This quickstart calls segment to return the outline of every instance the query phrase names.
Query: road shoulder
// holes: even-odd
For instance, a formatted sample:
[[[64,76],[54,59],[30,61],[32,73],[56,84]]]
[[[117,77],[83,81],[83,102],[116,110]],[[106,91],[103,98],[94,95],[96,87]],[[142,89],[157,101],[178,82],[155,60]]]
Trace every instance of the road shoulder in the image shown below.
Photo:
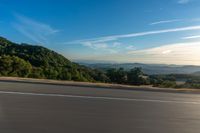
[[[149,86],[143,86],[145,85],[140,86],[126,85],[115,84],[99,83],[84,82],[66,81],[57,80],[41,79],[26,78],[12,77],[0,77],[0,81],[5,82],[18,82],[25,83],[42,84],[60,85],[66,86],[70,86],[87,87],[103,88],[112,89],[120,89],[124,90],[145,91],[165,92],[169,92],[184,93],[193,93],[200,94],[200,90],[198,89],[178,88],[180,89],[170,88],[161,88]]]

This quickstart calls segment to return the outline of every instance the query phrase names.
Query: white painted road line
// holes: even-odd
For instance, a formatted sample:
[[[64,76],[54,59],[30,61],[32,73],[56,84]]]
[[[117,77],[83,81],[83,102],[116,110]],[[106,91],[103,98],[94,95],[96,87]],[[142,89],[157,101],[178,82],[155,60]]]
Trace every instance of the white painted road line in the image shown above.
[[[196,104],[200,105],[200,101],[190,101],[192,102],[183,101],[167,100],[151,99],[140,99],[128,98],[112,97],[95,96],[91,96],[75,95],[59,94],[38,93],[24,92],[18,92],[4,91],[0,91],[0,94],[4,94],[17,95],[24,95],[37,96],[41,96],[56,97],[60,97],[75,98],[90,99],[94,99],[109,100],[113,100],[126,101],[130,101],[147,102],[151,102],[168,103],[185,104]]]

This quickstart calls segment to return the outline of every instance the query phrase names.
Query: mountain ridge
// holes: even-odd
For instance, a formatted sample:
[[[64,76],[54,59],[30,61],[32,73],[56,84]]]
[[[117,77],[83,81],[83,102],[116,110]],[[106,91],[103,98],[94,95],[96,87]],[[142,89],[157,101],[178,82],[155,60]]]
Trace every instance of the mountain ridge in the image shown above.
[[[72,62],[60,54],[54,51],[49,49],[42,46],[26,44],[27,43],[18,44],[8,40],[4,37],[0,37],[0,75],[3,76],[18,76],[29,77],[38,78],[57,79],[64,80],[85,81],[89,81],[91,82],[96,81],[97,76],[97,70],[94,70],[78,64]],[[20,67],[24,65],[24,68]],[[22,73],[26,72],[26,74]]]
[[[96,63],[92,64],[90,63],[76,62],[82,65],[84,65],[91,68],[99,69],[104,70],[112,68],[124,68],[125,70],[129,70],[135,67],[141,67],[144,72],[144,73],[149,74],[191,74],[200,71],[200,66],[190,65],[174,65],[156,64],[152,64],[134,63]]]

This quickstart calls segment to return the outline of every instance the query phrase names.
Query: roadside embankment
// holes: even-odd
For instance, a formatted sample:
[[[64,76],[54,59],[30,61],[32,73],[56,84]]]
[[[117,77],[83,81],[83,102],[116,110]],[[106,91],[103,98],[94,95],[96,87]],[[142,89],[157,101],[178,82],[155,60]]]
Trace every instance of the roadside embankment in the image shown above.
[[[115,89],[133,90],[151,91],[166,92],[179,92],[196,93],[200,93],[200,90],[198,89],[178,88],[180,89],[174,88],[161,88],[144,85],[139,86],[129,85],[114,84],[102,83],[97,83],[85,82],[67,81],[56,80],[44,79],[37,79],[29,78],[11,77],[0,77],[0,81],[3,82],[19,82],[26,83],[43,84],[61,85],[69,86],[73,86],[88,87],[102,88]]]

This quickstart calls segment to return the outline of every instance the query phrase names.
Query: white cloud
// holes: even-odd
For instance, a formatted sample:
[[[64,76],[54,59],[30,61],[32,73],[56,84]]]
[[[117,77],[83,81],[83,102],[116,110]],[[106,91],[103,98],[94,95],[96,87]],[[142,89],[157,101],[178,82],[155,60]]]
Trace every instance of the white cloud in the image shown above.
[[[161,30],[153,31],[143,32],[130,34],[120,35],[112,36],[115,38],[119,38],[117,39],[124,38],[136,37],[149,35],[158,34],[167,33],[174,32],[185,31],[196,30],[200,30],[200,25],[196,26],[185,27],[177,28],[169,29]]]
[[[186,4],[192,1],[190,0],[178,0],[178,4]]]
[[[167,23],[178,22],[182,20],[180,19],[174,19],[170,20],[165,20],[153,22],[148,25],[151,25],[163,24]]]
[[[111,54],[117,54],[119,51],[115,49],[107,49],[110,55]]]
[[[200,21],[200,18],[195,18],[191,19],[192,22],[196,22]]]
[[[88,39],[72,41],[73,42],[67,42],[64,44],[80,44],[87,47],[92,48],[92,49],[104,52],[112,53],[125,52],[132,50],[136,50],[137,49],[133,46],[128,46],[124,44],[123,45],[116,40],[127,38],[129,38],[143,36],[158,34],[167,33],[176,32],[185,31],[196,30],[200,30],[200,25],[196,25],[198,26],[193,26],[177,28],[169,29],[159,30],[143,32],[129,34],[117,35],[103,37]],[[164,51],[163,54],[167,54],[171,52],[163,50]]]
[[[118,42],[114,42],[112,45],[112,47],[118,47],[122,46],[122,43]]]
[[[158,21],[150,23],[149,25],[155,25],[168,23],[179,22],[196,22],[200,21],[200,18],[194,18],[190,19],[178,19],[164,20]]]
[[[93,49],[106,49],[108,47],[106,43],[93,43],[89,42],[85,42],[83,43],[82,44],[82,45]]]
[[[81,44],[86,47],[90,48],[94,50],[97,50],[99,52],[105,52],[111,54],[115,54],[119,52],[119,49],[121,45],[121,43],[117,42],[111,43],[113,44],[103,43],[104,42],[100,43],[96,43],[88,41],[89,42],[82,42]]]
[[[79,44],[87,42],[94,43],[99,43],[113,41],[118,39],[111,36],[112,37],[107,36],[109,37],[103,37],[97,38],[87,39],[77,40],[63,43],[66,44]]]
[[[163,53],[161,54],[168,54],[172,52],[172,50],[166,50],[161,52]]]
[[[80,44],[87,47],[97,50],[99,51],[97,52],[108,52],[108,55],[104,56],[96,56],[88,57],[88,59],[93,59],[97,60],[100,59],[104,59],[109,61],[128,62],[139,62],[150,63],[181,64],[199,64],[200,66],[200,58],[199,60],[200,54],[199,55],[200,48],[200,44],[199,42],[195,44],[190,43],[180,44],[176,44],[164,46],[159,47],[150,49],[142,50],[138,50],[133,46],[119,43],[117,40],[121,39],[137,37],[142,36],[152,35],[159,34],[176,32],[187,31],[200,30],[200,25],[195,25],[197,26],[193,26],[176,28],[160,30],[151,31],[119,35],[108,36],[102,37],[89,39],[79,40],[71,42],[67,42],[66,44]]]
[[[97,49],[100,48],[104,48],[104,49],[108,47],[106,43],[98,43],[94,45]]]
[[[196,36],[191,36],[183,37],[182,39],[186,40],[189,39],[193,39],[200,38],[200,35],[194,35]]]
[[[142,62],[149,63],[156,63],[175,64],[187,64],[200,65],[200,46],[200,42],[193,42],[191,43],[182,43],[166,45],[158,47],[148,49],[132,51],[128,53],[129,55],[129,60]],[[132,59],[130,58],[131,56],[132,58]]]
[[[162,46],[146,49],[138,50],[134,50],[130,51],[127,53],[112,53],[104,55],[100,55],[87,57],[86,59],[91,60],[100,60],[116,62],[122,63],[125,62],[134,62],[156,64],[169,64],[188,65],[200,65],[200,42],[191,42],[189,43],[182,43],[170,44]]]
[[[128,34],[117,35],[109,36],[102,37],[89,39],[80,40],[76,40],[71,42],[67,42],[64,44],[81,44],[87,42],[93,43],[106,42],[115,41],[120,39],[129,38],[144,36],[151,35],[160,34],[167,33],[178,32],[183,31],[187,31],[200,30],[200,25],[196,25],[196,26],[183,27],[177,28],[168,29],[160,30],[151,31],[143,32]]]
[[[17,21],[13,23],[14,28],[21,33],[30,39],[36,42],[37,43],[47,43],[48,38],[49,36],[58,32],[59,32],[59,30],[52,28],[50,25],[39,22],[35,20],[33,20],[27,17],[17,14],[15,16]]]
[[[136,50],[136,48],[132,45],[130,45],[126,47],[126,50]]]

